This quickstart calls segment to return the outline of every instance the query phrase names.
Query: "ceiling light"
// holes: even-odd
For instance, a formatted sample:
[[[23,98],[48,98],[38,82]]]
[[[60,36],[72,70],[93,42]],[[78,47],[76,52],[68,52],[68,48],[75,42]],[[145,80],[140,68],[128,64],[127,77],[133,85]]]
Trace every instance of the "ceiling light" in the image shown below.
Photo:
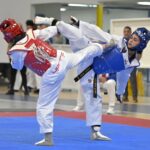
[[[97,5],[87,5],[90,7],[97,7]]]
[[[65,10],[66,12],[66,8],[60,8],[60,11],[64,12]]]
[[[138,5],[150,5],[150,2],[137,2]]]
[[[77,7],[87,7],[87,5],[85,4],[68,4],[68,6]]]
[[[83,4],[68,4],[68,6],[75,7],[97,7],[97,5],[93,5]]]

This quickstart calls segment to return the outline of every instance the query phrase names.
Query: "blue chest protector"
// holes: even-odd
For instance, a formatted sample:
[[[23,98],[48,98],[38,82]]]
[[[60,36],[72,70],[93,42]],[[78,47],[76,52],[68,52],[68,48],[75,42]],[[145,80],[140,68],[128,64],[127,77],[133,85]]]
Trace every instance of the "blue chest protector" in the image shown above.
[[[111,50],[107,51],[100,56],[94,58],[93,65],[93,69],[96,74],[100,74],[113,73],[118,72],[125,69],[124,61],[121,51],[120,53],[120,49],[116,46],[113,46]]]
[[[93,82],[93,97],[97,98],[97,74],[98,74],[115,73],[125,69],[124,61],[121,51],[120,53],[120,49],[116,46],[112,46],[114,47],[109,48],[100,56],[94,58],[93,62],[94,63],[89,66],[82,72],[76,77],[74,79],[76,83],[79,80],[87,73],[92,69],[94,70],[95,74]]]
[[[118,72],[125,69],[124,60],[121,52],[120,51],[120,50],[116,45],[112,47],[107,49],[104,53],[100,56],[95,57],[92,64],[89,66],[74,79],[76,83],[79,80],[87,73],[92,69],[94,70],[95,74],[99,74],[114,73]]]

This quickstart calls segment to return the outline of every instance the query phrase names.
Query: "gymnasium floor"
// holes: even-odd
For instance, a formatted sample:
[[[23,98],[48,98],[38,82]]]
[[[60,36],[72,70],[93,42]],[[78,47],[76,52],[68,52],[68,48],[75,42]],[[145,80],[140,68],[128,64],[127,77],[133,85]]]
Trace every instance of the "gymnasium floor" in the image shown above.
[[[146,150],[149,149],[150,135],[150,97],[139,97],[139,103],[133,103],[131,97],[129,102],[121,104],[117,103],[115,110],[116,111],[115,115],[107,115],[106,112],[108,105],[108,99],[106,95],[103,95],[103,119],[102,132],[111,137],[112,141],[111,142],[95,141],[91,141],[89,137],[90,136],[89,129],[85,125],[85,112],[72,112],[72,110],[76,104],[77,92],[66,91],[62,91],[56,105],[55,114],[54,140],[55,144],[51,149],[66,149],[70,150],[81,149],[105,149],[118,150],[122,149],[135,150],[142,150],[144,146]],[[4,150],[11,149],[15,150],[17,149],[22,150],[26,149],[30,150],[39,149],[49,149],[49,147],[38,147],[34,146],[34,142],[35,142],[42,138],[38,130],[38,125],[36,121],[35,112],[36,105],[37,95],[31,94],[31,96],[24,96],[22,92],[18,92],[13,96],[5,95],[5,89],[1,89],[0,96],[0,145],[0,149]]]

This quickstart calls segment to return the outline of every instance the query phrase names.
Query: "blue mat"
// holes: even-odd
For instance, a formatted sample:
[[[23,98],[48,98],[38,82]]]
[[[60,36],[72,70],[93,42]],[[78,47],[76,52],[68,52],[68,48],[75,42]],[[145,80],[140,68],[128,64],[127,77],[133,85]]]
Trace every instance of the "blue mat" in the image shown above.
[[[85,125],[85,121],[78,119],[72,119],[60,117],[55,117],[54,136],[53,134],[55,146],[49,147],[40,147],[34,146],[34,143],[38,141],[43,137],[39,133],[39,128],[35,117],[7,117],[3,118],[0,118],[0,150],[46,150],[50,149],[55,150],[93,150],[91,149],[100,150],[144,150],[142,149],[149,150],[150,148],[149,144],[150,142],[150,128],[146,128],[123,125],[107,123],[103,123],[102,127],[102,133],[104,133],[108,136],[112,138],[112,141],[91,141],[89,137],[90,135],[90,130]]]

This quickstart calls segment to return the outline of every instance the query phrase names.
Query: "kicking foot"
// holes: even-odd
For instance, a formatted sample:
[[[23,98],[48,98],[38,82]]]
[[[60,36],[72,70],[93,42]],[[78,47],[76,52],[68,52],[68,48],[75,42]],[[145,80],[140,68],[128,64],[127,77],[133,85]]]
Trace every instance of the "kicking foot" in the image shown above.
[[[53,18],[44,17],[36,16],[34,20],[35,24],[39,25],[44,24],[50,26],[51,25],[53,20],[55,19]]]
[[[45,17],[36,16],[34,20],[35,24],[39,25],[44,24],[50,26],[55,26],[58,21],[58,20],[52,17],[51,18]]]
[[[79,27],[79,20],[73,16],[70,16],[71,23],[70,24],[74,26]]]
[[[53,144],[53,142],[49,140],[50,141],[47,141],[44,139],[34,144],[37,146],[52,146]]]

